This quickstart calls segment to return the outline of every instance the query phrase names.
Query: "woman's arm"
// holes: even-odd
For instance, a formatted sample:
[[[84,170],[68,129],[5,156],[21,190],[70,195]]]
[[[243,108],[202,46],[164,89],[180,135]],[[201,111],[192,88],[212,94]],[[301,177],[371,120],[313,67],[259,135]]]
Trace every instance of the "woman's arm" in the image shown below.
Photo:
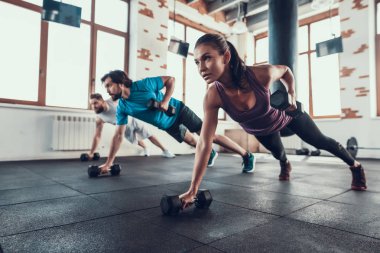
[[[269,69],[269,73],[273,82],[279,80],[284,84],[287,89],[288,93],[292,95],[293,96],[295,96],[295,79],[293,74],[291,70],[288,66],[282,65],[272,65]]]
[[[290,68],[285,65],[272,65],[266,64],[264,65],[254,66],[250,67],[251,69],[254,73],[260,84],[261,84],[267,89],[269,89],[273,82],[280,80],[285,86],[287,89],[289,94],[294,95],[295,95],[295,81],[294,76]]]
[[[190,187],[188,191],[180,196],[182,203],[182,207],[185,208],[192,204],[196,195],[207,167],[207,163],[212,149],[212,144],[214,137],[218,121],[218,111],[220,106],[217,103],[217,99],[219,96],[216,91],[216,88],[212,86],[208,91],[204,99],[204,120],[201,131],[200,136],[196,148],[193,171],[192,179]]]

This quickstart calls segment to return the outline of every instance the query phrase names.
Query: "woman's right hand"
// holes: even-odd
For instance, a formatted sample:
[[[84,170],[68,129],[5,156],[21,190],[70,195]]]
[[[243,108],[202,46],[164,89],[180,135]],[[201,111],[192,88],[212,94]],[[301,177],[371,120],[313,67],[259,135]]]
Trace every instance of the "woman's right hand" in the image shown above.
[[[181,194],[179,197],[181,201],[182,205],[182,209],[184,209],[190,206],[194,203],[196,195],[196,194],[189,190],[185,193]]]
[[[99,167],[101,170],[101,172],[99,173],[104,174],[108,174],[108,173],[110,170],[111,165],[110,165],[106,163],[99,166]]]

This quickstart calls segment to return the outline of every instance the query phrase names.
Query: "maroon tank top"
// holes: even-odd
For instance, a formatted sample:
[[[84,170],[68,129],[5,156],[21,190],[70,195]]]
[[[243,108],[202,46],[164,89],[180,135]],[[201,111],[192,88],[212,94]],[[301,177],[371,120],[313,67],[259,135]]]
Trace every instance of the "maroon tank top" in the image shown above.
[[[244,130],[248,133],[259,136],[271,134],[281,130],[293,119],[289,116],[285,114],[286,113],[270,106],[270,91],[259,83],[252,70],[248,69],[248,82],[254,93],[256,98],[256,104],[252,109],[245,111],[240,111],[236,109],[228,97],[221,82],[215,81],[216,88],[222,100],[222,107],[233,120],[239,123]]]

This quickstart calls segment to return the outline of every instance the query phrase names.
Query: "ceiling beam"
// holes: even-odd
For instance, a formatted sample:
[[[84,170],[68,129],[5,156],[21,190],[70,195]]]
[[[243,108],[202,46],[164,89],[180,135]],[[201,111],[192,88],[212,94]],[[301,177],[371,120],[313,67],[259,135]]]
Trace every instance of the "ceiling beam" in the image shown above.
[[[264,21],[268,19],[268,10],[264,10],[266,11],[263,11],[254,15],[247,17],[246,24],[247,22],[247,27],[249,28],[256,24],[257,23]],[[298,0],[298,5],[299,7],[312,2],[312,0]]]
[[[208,3],[208,15],[213,14],[217,12],[225,10],[225,9],[235,5],[242,1],[240,0],[215,0],[215,1]]]
[[[254,0],[256,1],[252,1],[248,2],[247,9],[247,15],[245,16],[251,16],[261,12],[267,10],[268,6],[268,0]],[[226,12],[226,21],[227,23],[231,22],[236,21],[238,13],[238,8],[235,8],[231,10]],[[243,12],[242,4],[240,7],[240,17],[243,17],[244,13]]]
[[[254,0],[256,1],[251,1],[248,3],[247,10],[247,17],[255,15],[268,10],[268,0]],[[232,10],[227,12],[225,16],[227,24],[236,21],[237,17],[238,9],[236,8]],[[312,0],[298,0],[298,4],[299,6],[312,2]],[[243,15],[242,10],[240,13],[240,17],[244,16]],[[260,17],[262,16],[261,14]]]

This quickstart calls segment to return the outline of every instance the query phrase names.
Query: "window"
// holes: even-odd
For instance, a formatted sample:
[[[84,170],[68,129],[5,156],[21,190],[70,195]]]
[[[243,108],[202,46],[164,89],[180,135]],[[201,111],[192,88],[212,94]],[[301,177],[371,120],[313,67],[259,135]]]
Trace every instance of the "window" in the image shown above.
[[[109,96],[102,84],[100,80],[104,74],[112,70],[120,69],[120,66],[124,66],[125,45],[125,41],[123,37],[101,31],[97,31],[97,50],[96,57],[97,61],[96,68],[96,79],[95,92],[102,94],[103,98],[107,98]]]
[[[175,77],[175,88],[172,97],[182,101],[184,97],[183,90],[183,79],[184,75],[183,64],[183,57],[179,55],[175,54],[171,52],[167,52],[167,75]]]
[[[298,58],[296,84],[297,82],[297,99],[304,104],[305,110],[314,118],[332,118],[339,117],[341,112],[340,99],[339,59],[337,54],[317,58],[315,52],[315,43],[333,38],[332,34],[340,35],[340,22],[337,10],[333,10],[331,19],[329,12],[323,13],[313,17],[300,21],[300,26],[298,29]],[[268,41],[267,33],[263,33],[255,37],[255,64],[267,63],[269,58]]]
[[[269,42],[268,37],[263,37],[265,38],[260,38],[256,40],[255,47],[255,63],[258,64],[266,63],[268,62],[269,54]]]
[[[6,34],[7,39],[1,39],[0,54],[0,70],[1,80],[0,84],[1,96],[5,101],[16,100],[29,101],[31,105],[37,103],[39,86],[38,87],[39,76],[40,48],[41,14],[37,12],[27,10],[27,9],[18,7],[8,3],[0,2],[0,30],[1,34]]]
[[[126,8],[126,4],[124,1],[116,0],[96,0],[95,10],[95,22],[100,25],[124,32],[127,32],[128,8]]]
[[[376,10],[375,8],[376,14],[376,60],[376,73],[377,91],[377,116],[380,116],[380,0],[376,0]]]
[[[172,36],[185,41],[189,43],[189,53],[186,59],[185,59],[178,55],[168,51],[167,54],[167,75],[174,76],[176,79],[176,86],[173,95],[173,97],[183,101],[190,108],[202,119],[204,115],[203,108],[203,99],[207,89],[207,84],[199,74],[196,66],[194,62],[193,49],[198,38],[206,33],[188,25],[185,25],[176,21],[175,26],[173,21],[169,19],[168,26],[168,39]],[[224,110],[219,110],[219,114],[218,118],[222,120],[226,119]]]
[[[100,77],[110,70],[117,69],[127,69],[128,55],[128,26],[129,0],[66,0],[65,3],[81,7],[82,11],[80,28],[68,26],[51,22],[41,21],[42,0],[10,0],[6,2],[0,1],[0,34],[7,34],[7,40],[2,40],[0,50],[0,73],[3,79],[0,83],[1,94],[0,95],[0,103],[12,103],[87,109],[89,93],[95,91],[100,92],[108,97],[104,88],[100,88]]]
[[[197,64],[195,64],[193,55],[188,55],[186,62],[186,73],[188,73],[186,76],[186,84],[185,89],[186,105],[194,111],[201,119],[204,117],[203,104],[203,99],[206,93],[207,87],[206,83],[198,72]]]
[[[184,101],[184,72],[185,60],[181,56],[168,51],[167,54],[167,75],[175,77],[175,88],[172,96],[179,100]],[[185,27],[183,24],[176,22],[174,23],[171,19],[168,22],[168,36],[169,40],[173,36],[181,40],[185,40]]]
[[[46,105],[51,106],[87,108],[88,101],[85,99],[88,95],[88,90],[90,50],[90,26],[82,24],[80,29],[73,29],[70,27],[54,23],[49,24],[48,41],[49,39],[48,50],[46,84]]]
[[[335,16],[335,17],[323,20],[310,24],[310,51],[306,53],[310,56],[311,82],[311,95],[310,112],[313,117],[340,117],[341,110],[340,101],[340,89],[339,66],[339,58],[338,54],[334,54],[317,58],[315,51],[315,44],[332,38],[332,34],[340,34],[340,25],[339,16]]]

